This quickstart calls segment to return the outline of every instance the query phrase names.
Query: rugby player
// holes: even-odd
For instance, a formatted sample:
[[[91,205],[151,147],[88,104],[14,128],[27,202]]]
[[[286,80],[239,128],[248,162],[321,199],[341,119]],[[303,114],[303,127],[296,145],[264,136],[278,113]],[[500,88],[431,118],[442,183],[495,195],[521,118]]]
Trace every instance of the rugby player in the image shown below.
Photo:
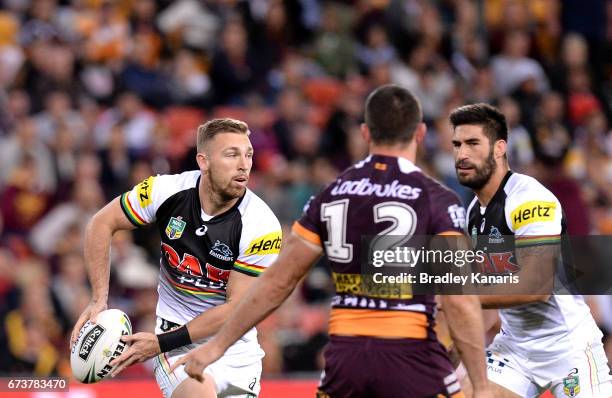
[[[553,275],[562,236],[565,232],[565,221],[561,205],[556,197],[533,177],[512,172],[509,168],[506,153],[508,130],[504,115],[495,108],[485,103],[460,107],[451,113],[450,120],[454,130],[452,141],[459,182],[473,190],[476,196],[469,206],[467,213],[467,229],[479,248],[487,253],[485,268],[494,273],[516,273],[527,286],[536,284],[522,294],[490,294],[480,296],[482,308],[500,308],[501,328],[486,352],[488,375],[496,398],[536,397],[549,388],[555,397],[608,398],[612,396],[609,369],[602,343],[602,335],[582,297],[577,295],[552,295]]]
[[[362,134],[369,144],[369,156],[340,174],[337,179],[307,204],[303,215],[293,226],[291,235],[284,243],[279,257],[250,290],[215,337],[177,362],[174,367],[186,364],[185,371],[196,380],[207,379],[201,371],[217,360],[233,342],[281,304],[322,254],[328,257],[336,287],[336,294],[333,299],[329,324],[330,341],[325,351],[325,366],[317,397],[347,398],[404,397],[418,398],[463,397],[457,378],[445,350],[436,337],[434,330],[436,304],[433,295],[393,296],[363,290],[360,259],[362,236],[379,234],[400,235],[409,238],[415,234],[425,235],[462,234],[464,226],[464,210],[455,194],[423,173],[415,164],[417,144],[423,140],[426,131],[419,103],[409,91],[398,86],[388,85],[377,88],[367,99]],[[491,397],[485,375],[483,325],[478,299],[472,296],[443,296],[442,301],[450,329],[474,386],[474,397]]]
[[[109,250],[112,235],[118,230],[134,228],[156,223],[161,239],[161,251],[156,334],[140,333],[122,338],[132,345],[118,358],[113,361],[113,376],[133,363],[155,357],[155,377],[164,397],[256,397],[260,389],[261,360],[264,354],[258,343],[255,328],[247,329],[218,361],[206,367],[207,383],[201,384],[188,377],[181,366],[169,372],[170,366],[200,343],[201,339],[217,332],[231,310],[255,280],[275,259],[280,248],[281,238],[280,223],[266,204],[246,187],[252,165],[253,149],[250,142],[248,126],[241,121],[230,119],[214,119],[199,127],[197,134],[197,162],[200,169],[175,175],[161,175],[150,177],[108,204],[93,217],[86,230],[85,255],[89,278],[93,288],[92,299],[73,329],[72,343],[83,324],[107,307],[109,280]]]

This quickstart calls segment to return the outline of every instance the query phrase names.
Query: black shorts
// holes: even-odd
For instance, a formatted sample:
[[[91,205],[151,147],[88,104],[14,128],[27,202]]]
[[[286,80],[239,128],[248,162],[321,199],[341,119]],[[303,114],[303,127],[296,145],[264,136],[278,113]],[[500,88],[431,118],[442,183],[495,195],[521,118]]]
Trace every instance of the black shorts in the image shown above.
[[[325,350],[325,372],[317,393],[317,398],[463,398],[453,367],[443,346],[438,341],[406,339],[385,339],[365,337],[331,336],[330,341]]]

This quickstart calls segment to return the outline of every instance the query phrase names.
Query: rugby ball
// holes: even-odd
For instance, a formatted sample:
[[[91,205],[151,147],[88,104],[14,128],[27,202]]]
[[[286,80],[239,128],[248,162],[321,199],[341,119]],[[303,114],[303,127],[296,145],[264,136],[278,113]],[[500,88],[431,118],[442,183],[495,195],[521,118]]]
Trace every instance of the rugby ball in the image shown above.
[[[120,339],[122,335],[132,335],[132,327],[128,316],[123,312],[117,309],[109,309],[99,313],[97,317],[97,323],[87,321],[80,330],[77,341],[72,348],[70,361],[73,374],[75,378],[84,383],[95,383],[105,378],[113,369],[109,362],[120,355],[127,346]]]

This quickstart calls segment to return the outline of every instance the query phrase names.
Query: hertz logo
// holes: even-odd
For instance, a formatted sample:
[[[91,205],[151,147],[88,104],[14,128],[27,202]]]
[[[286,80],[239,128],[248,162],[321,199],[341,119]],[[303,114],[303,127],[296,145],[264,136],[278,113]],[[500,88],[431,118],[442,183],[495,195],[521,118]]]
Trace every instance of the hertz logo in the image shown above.
[[[151,194],[154,178],[152,176],[142,181],[137,187],[138,200],[141,208],[145,208],[152,203],[152,196]]]
[[[554,215],[557,204],[555,202],[533,201],[522,204],[511,213],[512,226],[514,230],[531,223],[538,222],[549,222],[554,220]]]
[[[280,250],[282,239],[281,231],[276,231],[271,233],[270,233],[252,240],[246,252],[247,255],[251,255],[255,254],[259,255],[274,254],[278,254]]]

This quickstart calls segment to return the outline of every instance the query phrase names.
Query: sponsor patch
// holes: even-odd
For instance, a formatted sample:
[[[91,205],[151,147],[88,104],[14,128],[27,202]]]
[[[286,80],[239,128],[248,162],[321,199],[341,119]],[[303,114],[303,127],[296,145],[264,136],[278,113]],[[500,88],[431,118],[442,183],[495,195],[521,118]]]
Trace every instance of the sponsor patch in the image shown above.
[[[374,282],[371,275],[352,274],[334,273],[332,275],[337,294],[347,294],[359,296],[368,296],[373,298],[392,299],[409,299],[413,298],[412,289],[410,285],[406,283],[388,283],[382,284]]]
[[[138,184],[136,189],[139,203],[141,208],[145,208],[152,203],[152,189],[154,178],[152,175]]]
[[[535,201],[531,201],[522,204],[511,212],[511,218],[513,229],[516,230],[531,223],[538,222],[550,222],[554,220],[556,206],[556,202]]]
[[[249,245],[246,251],[245,255],[257,255],[278,254],[280,251],[282,239],[281,231],[275,231],[273,232],[259,237],[252,240]]]
[[[465,229],[465,221],[466,215],[465,210],[461,205],[453,204],[447,208],[447,211],[455,228]]]
[[[97,324],[90,330],[84,338],[81,344],[79,351],[79,356],[83,361],[87,361],[90,354],[93,348],[105,330],[105,328]]]

